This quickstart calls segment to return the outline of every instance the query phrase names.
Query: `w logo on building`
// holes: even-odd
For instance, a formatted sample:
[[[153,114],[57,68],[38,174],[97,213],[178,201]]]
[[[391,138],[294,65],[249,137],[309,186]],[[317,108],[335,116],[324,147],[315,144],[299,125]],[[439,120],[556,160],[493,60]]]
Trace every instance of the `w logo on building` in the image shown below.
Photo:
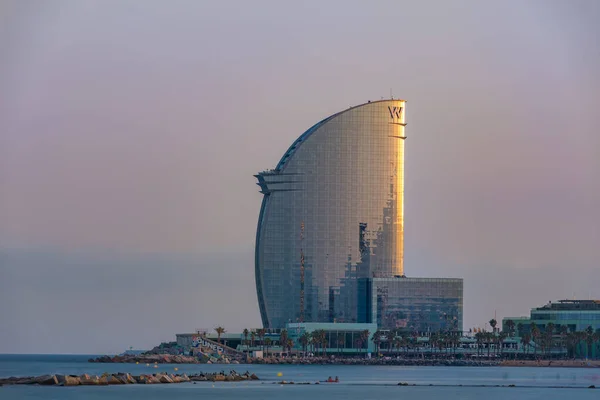
[[[397,120],[401,119],[402,112],[403,108],[401,107],[396,107],[388,106],[388,108],[390,115],[392,119]]]
[[[389,106],[388,105],[388,109],[391,119],[393,120],[389,123],[392,124],[405,126],[406,124],[402,122],[402,119],[403,107]]]

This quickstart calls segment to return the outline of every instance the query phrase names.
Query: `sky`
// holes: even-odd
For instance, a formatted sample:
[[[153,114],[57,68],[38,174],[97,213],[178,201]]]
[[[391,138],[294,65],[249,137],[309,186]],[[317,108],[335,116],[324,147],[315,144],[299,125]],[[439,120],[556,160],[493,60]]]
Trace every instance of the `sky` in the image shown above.
[[[408,276],[465,278],[464,328],[482,326],[493,317],[528,315],[529,309],[561,298],[599,298],[598,273],[600,254],[600,141],[597,118],[600,100],[600,2],[590,0],[426,1],[181,1],[6,0],[0,3],[0,305],[0,353],[57,353],[116,354],[130,347],[145,349],[175,338],[175,333],[223,326],[231,332],[260,325],[254,282],[253,247],[261,197],[252,174],[273,167],[295,138],[320,119],[349,107],[391,96],[406,99],[405,270]]]

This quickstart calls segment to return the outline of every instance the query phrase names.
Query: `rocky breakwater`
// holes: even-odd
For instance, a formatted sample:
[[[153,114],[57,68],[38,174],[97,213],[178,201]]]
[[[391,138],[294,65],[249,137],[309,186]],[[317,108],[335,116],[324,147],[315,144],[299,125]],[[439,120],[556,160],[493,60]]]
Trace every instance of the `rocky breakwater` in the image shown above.
[[[214,382],[232,382],[252,380],[259,380],[258,376],[249,373],[239,374],[232,370],[228,375],[223,372],[211,374],[194,374],[194,375],[161,373],[152,374],[132,375],[128,373],[104,374],[100,376],[84,374],[82,375],[46,375],[35,377],[13,377],[0,379],[0,385],[32,385],[55,386],[100,386],[117,385],[140,384],[164,384],[205,381]]]
[[[235,371],[232,370],[228,375],[223,372],[217,373],[208,373],[206,374],[202,373],[191,375],[189,376],[190,380],[195,382],[200,381],[204,381],[217,382],[221,381],[230,382],[240,381],[259,380],[258,376],[254,374],[250,374],[248,371],[243,374],[239,374]]]
[[[96,358],[89,359],[88,362],[95,363],[140,363],[155,364],[153,363],[162,364],[198,364],[201,362],[195,357],[183,355],[159,354],[145,354],[143,355],[119,355],[111,357],[106,355]]]

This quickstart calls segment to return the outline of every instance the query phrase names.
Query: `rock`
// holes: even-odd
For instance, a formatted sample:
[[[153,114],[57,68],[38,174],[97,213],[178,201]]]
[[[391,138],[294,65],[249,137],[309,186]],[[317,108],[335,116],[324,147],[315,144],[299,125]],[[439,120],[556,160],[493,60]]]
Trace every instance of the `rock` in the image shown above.
[[[54,375],[44,375],[35,378],[35,383],[37,383],[41,385],[57,385],[58,383],[57,377]]]
[[[591,389],[595,389],[596,388],[595,385],[591,385],[587,388]]]
[[[250,379],[253,380],[259,380],[258,376],[254,375],[256,374],[251,374]]]
[[[180,377],[181,381],[184,382],[190,382],[190,378],[185,374],[182,374]]]
[[[120,385],[126,383],[117,377],[118,376],[113,375],[109,375],[111,376],[102,377],[105,378],[107,380],[107,384],[112,385]]]
[[[161,383],[165,383],[163,384],[170,383],[174,383],[173,379],[167,375],[161,374],[156,377],[156,379]]]
[[[117,373],[119,374],[113,374],[114,378],[118,380],[119,380],[120,384],[128,384],[129,382],[126,374],[122,373]]]
[[[124,376],[126,376],[127,383],[130,384],[134,384],[136,383],[136,379],[130,374],[128,373]]]
[[[90,376],[86,374],[86,376],[82,376],[80,377],[80,381],[81,385],[93,385],[91,386],[97,385],[101,385],[100,379],[103,379],[96,376]],[[106,378],[104,378],[104,382],[106,382]]]
[[[77,386],[81,384],[80,379],[79,377],[75,376],[65,376],[64,379],[63,386]]]

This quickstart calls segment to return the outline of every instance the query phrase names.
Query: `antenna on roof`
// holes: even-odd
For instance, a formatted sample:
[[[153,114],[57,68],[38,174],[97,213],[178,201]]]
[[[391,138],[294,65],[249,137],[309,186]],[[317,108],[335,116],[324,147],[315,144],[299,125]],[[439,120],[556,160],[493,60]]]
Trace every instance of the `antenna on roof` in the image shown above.
[[[391,89],[390,87],[390,98],[393,99],[392,87]]]

